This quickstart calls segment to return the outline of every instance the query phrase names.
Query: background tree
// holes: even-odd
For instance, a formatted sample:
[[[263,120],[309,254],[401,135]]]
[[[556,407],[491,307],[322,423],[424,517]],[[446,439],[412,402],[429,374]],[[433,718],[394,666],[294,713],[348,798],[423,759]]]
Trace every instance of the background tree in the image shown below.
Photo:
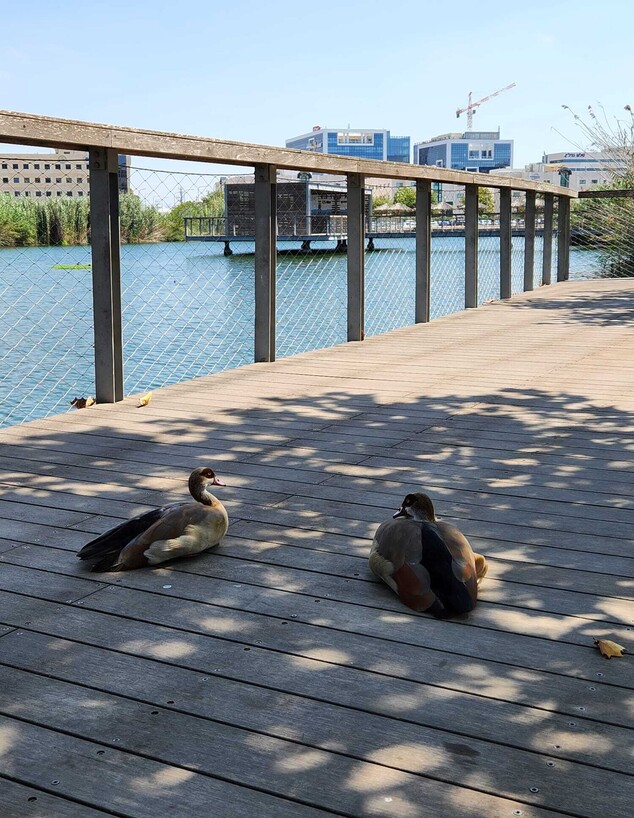
[[[412,208],[416,207],[416,191],[415,187],[398,187],[394,195],[394,202],[402,204]]]
[[[478,212],[480,216],[490,217],[494,215],[495,210],[494,197],[491,189],[486,187],[478,187]]]

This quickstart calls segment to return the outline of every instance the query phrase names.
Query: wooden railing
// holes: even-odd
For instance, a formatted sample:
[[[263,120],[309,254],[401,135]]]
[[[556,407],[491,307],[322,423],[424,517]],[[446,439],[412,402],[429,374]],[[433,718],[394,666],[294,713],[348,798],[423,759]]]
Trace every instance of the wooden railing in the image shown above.
[[[549,285],[551,277],[554,203],[557,199],[558,231],[557,281],[568,279],[570,218],[570,199],[578,195],[571,189],[517,179],[400,163],[368,160],[243,143],[0,111],[0,141],[12,144],[88,150],[90,171],[90,207],[94,317],[96,394],[98,402],[113,402],[123,398],[123,373],[118,182],[118,155],[134,155],[255,167],[255,324],[254,361],[272,361],[275,357],[276,226],[276,170],[281,169],[339,174],[347,178],[347,340],[360,341],[364,336],[364,190],[367,177],[414,181],[416,188],[416,275],[415,322],[425,322],[430,320],[430,276],[432,213],[432,182],[465,185],[465,308],[474,308],[478,302],[478,186],[500,190],[500,294],[503,299],[511,296],[511,190],[526,192],[525,225],[524,289],[532,289],[536,226],[536,194],[544,196],[542,282]]]

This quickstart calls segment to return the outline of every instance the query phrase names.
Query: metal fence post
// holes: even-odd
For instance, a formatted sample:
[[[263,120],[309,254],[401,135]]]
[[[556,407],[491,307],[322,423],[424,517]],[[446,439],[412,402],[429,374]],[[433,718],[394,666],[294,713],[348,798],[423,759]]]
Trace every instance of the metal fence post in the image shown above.
[[[477,306],[478,264],[478,185],[466,184],[465,189],[465,308],[473,308]]]
[[[364,234],[364,198],[364,177],[360,174],[347,174],[347,341],[359,341],[364,339]]]
[[[523,287],[524,291],[529,291],[534,289],[535,240],[536,202],[536,194],[534,190],[527,190],[525,194],[525,217],[524,221],[525,225],[524,262]]]
[[[275,361],[276,269],[276,168],[268,164],[255,164],[255,193],[254,197],[255,213],[255,338],[254,361],[259,362]]]
[[[112,403],[123,399],[123,371],[119,218],[118,179],[118,153],[111,149],[96,148],[89,151],[90,205],[90,232],[92,263],[94,338],[95,350],[95,385],[97,402]]]
[[[566,281],[569,277],[569,256],[570,234],[570,199],[566,196],[558,196],[558,248],[557,271],[557,281]]]
[[[552,258],[553,222],[553,212],[554,198],[552,194],[545,194],[544,199],[544,216],[543,239],[542,283],[544,285],[549,285],[551,282]]]
[[[416,258],[415,323],[427,322],[430,320],[430,282],[431,260],[431,207],[432,201],[431,182],[427,180],[416,180],[416,234],[415,238]]]
[[[500,299],[507,299],[511,297],[512,293],[511,262],[512,254],[511,206],[511,188],[501,188],[499,192],[500,205]]]

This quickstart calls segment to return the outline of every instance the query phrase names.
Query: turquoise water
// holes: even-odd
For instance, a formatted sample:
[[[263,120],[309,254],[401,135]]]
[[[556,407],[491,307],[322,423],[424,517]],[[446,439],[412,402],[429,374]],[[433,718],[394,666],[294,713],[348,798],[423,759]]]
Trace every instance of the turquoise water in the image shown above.
[[[122,285],[125,394],[132,394],[252,362],[254,308],[253,285],[254,266],[253,245],[234,245],[235,255],[224,257],[221,244],[196,242],[124,246],[122,250]],[[17,423],[68,409],[72,397],[94,395],[91,269],[60,269],[55,266],[90,265],[89,247],[0,249],[0,425]],[[346,341],[346,256],[333,254],[301,257],[279,256],[277,275],[277,357],[281,357]],[[377,241],[377,251],[366,253],[366,335],[377,334],[414,323],[415,245],[413,238]],[[464,302],[464,242],[462,238],[442,237],[433,239],[431,293],[431,313],[434,318],[462,309]],[[499,297],[498,238],[479,238],[479,303]],[[571,278],[596,276],[596,254],[588,250],[571,250]],[[513,292],[520,292],[523,280],[523,238],[513,238]],[[541,239],[537,239],[535,285],[541,276]]]

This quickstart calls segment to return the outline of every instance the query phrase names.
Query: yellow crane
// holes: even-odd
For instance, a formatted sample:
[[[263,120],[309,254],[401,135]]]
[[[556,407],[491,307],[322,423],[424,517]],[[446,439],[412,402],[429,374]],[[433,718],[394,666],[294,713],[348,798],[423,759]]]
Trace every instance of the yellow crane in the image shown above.
[[[473,125],[473,117],[476,110],[481,104],[500,94],[505,91],[515,87],[516,83],[511,83],[511,84],[488,95],[481,99],[474,102],[472,100],[472,93],[470,90],[468,97],[468,102],[467,106],[456,110],[456,117],[459,118],[462,113],[467,113],[467,130],[470,131]]]

